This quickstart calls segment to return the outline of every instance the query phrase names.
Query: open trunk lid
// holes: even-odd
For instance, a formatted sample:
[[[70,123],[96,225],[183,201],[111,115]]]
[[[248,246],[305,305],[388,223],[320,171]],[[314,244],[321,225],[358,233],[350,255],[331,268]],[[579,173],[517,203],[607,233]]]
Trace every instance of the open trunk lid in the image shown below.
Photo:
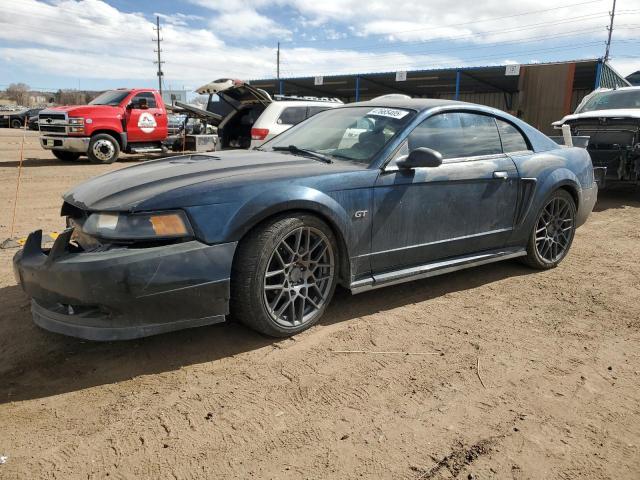
[[[195,90],[200,94],[216,94],[228,101],[233,105],[247,105],[260,103],[265,106],[269,105],[273,101],[270,95],[265,91],[261,89],[253,87],[244,81],[228,79],[219,79],[202,86]]]

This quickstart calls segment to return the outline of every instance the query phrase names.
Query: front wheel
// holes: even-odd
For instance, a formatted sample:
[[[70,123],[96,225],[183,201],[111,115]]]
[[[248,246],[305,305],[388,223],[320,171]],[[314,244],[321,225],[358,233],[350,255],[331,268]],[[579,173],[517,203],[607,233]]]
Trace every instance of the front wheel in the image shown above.
[[[120,152],[119,142],[109,134],[97,134],[92,137],[89,143],[87,155],[92,163],[109,164],[116,161]]]
[[[557,190],[546,199],[543,208],[539,211],[536,222],[530,236],[527,248],[527,256],[523,258],[525,263],[534,268],[541,269],[548,269],[556,267],[566,256],[572,244],[575,232],[576,205],[572,196],[565,190]]]
[[[22,123],[21,120],[17,119],[13,119],[12,121],[11,119],[11,128],[20,128],[22,127]]]
[[[295,214],[277,218],[259,227],[240,242],[232,270],[231,283],[231,312],[234,317],[254,329],[269,336],[280,337],[293,335],[308,328],[320,319],[331,299],[335,290],[337,277],[337,244],[332,230],[322,221],[315,216],[304,214]]]

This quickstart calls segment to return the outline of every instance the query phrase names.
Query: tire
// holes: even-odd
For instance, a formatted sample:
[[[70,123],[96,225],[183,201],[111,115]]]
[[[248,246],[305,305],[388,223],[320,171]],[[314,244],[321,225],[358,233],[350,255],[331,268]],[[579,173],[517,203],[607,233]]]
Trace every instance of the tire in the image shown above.
[[[53,155],[61,161],[70,162],[78,160],[80,156],[80,153],[72,152],[61,150],[52,150]]]
[[[22,121],[19,119],[12,119],[10,123],[11,128],[21,128],[22,126]]]
[[[338,250],[335,236],[327,224],[313,215],[301,213],[293,213],[277,217],[259,226],[242,239],[238,247],[232,269],[230,308],[233,317],[251,328],[271,337],[284,337],[296,334],[315,324],[322,316],[334,293],[337,281],[338,263]]]
[[[92,163],[103,164],[111,164],[117,160],[120,152],[120,147],[118,142],[115,138],[108,134],[97,134],[92,137],[89,143],[87,155]]]
[[[544,270],[554,268],[565,258],[569,251],[575,234],[576,205],[574,199],[566,190],[560,189],[552,193],[545,201],[536,218],[527,246],[527,255],[523,259],[524,263],[533,268]]]

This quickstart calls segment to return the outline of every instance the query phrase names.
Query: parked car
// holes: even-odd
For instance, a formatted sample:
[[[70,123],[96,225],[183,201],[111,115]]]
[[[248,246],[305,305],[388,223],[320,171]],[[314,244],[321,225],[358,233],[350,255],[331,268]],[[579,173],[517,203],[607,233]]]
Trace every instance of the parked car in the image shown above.
[[[45,108],[35,108],[27,111],[27,124],[29,129],[32,130],[39,130],[38,120],[39,114]]]
[[[59,159],[65,161],[74,161],[85,153],[91,162],[107,164],[116,161],[121,151],[128,153],[141,153],[160,152],[164,150],[162,143],[168,136],[167,113],[164,103],[158,91],[151,89],[119,89],[104,92],[87,105],[56,107],[41,111],[39,115],[40,141],[42,147],[50,150]]]
[[[7,112],[0,114],[0,127],[21,128],[25,125],[25,122],[28,122],[29,118],[38,114],[36,113],[43,109],[36,108],[32,109],[23,109],[15,111]]]
[[[555,127],[560,128],[564,124],[569,125],[572,135],[589,137],[587,148],[591,156],[594,166],[602,173],[606,172],[606,176],[602,177],[601,185],[604,186],[605,180],[639,182],[640,178],[640,87],[625,87],[616,89],[599,89],[586,96],[577,108],[574,114],[566,116],[561,120],[553,123]]]
[[[65,194],[61,211],[69,227],[58,237],[50,250],[42,250],[40,229],[29,236],[23,249],[14,258],[14,270],[24,291],[31,296],[34,322],[48,330],[94,340],[127,339],[224,321],[228,314],[264,334],[275,336],[294,335],[319,321],[339,284],[355,293],[517,257],[535,269],[555,268],[568,254],[576,229],[586,221],[596,201],[598,189],[586,149],[562,147],[526,123],[499,110],[473,104],[433,99],[380,100],[347,105],[318,113],[253,151],[238,150],[165,158],[114,171],[85,182]],[[348,133],[357,127],[364,129],[354,142]]]
[[[338,107],[343,104],[340,100],[333,98],[307,97],[297,97],[278,95],[272,97],[265,91],[240,80],[218,79],[197,89],[197,93],[204,95],[209,94],[207,110],[218,114],[223,113],[222,118],[218,126],[218,132],[220,139],[220,149],[239,148],[253,148],[261,144],[315,114],[326,109]],[[222,109],[215,104],[215,95],[230,108]]]

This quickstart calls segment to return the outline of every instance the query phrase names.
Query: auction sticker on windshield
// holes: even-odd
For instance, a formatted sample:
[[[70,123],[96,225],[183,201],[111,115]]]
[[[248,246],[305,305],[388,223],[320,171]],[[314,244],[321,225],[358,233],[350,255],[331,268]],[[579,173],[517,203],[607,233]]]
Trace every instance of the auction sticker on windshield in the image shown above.
[[[375,108],[367,113],[367,115],[374,116],[380,116],[393,118],[400,119],[407,115],[410,111],[405,110],[389,108],[384,108],[378,107],[380,108]]]

